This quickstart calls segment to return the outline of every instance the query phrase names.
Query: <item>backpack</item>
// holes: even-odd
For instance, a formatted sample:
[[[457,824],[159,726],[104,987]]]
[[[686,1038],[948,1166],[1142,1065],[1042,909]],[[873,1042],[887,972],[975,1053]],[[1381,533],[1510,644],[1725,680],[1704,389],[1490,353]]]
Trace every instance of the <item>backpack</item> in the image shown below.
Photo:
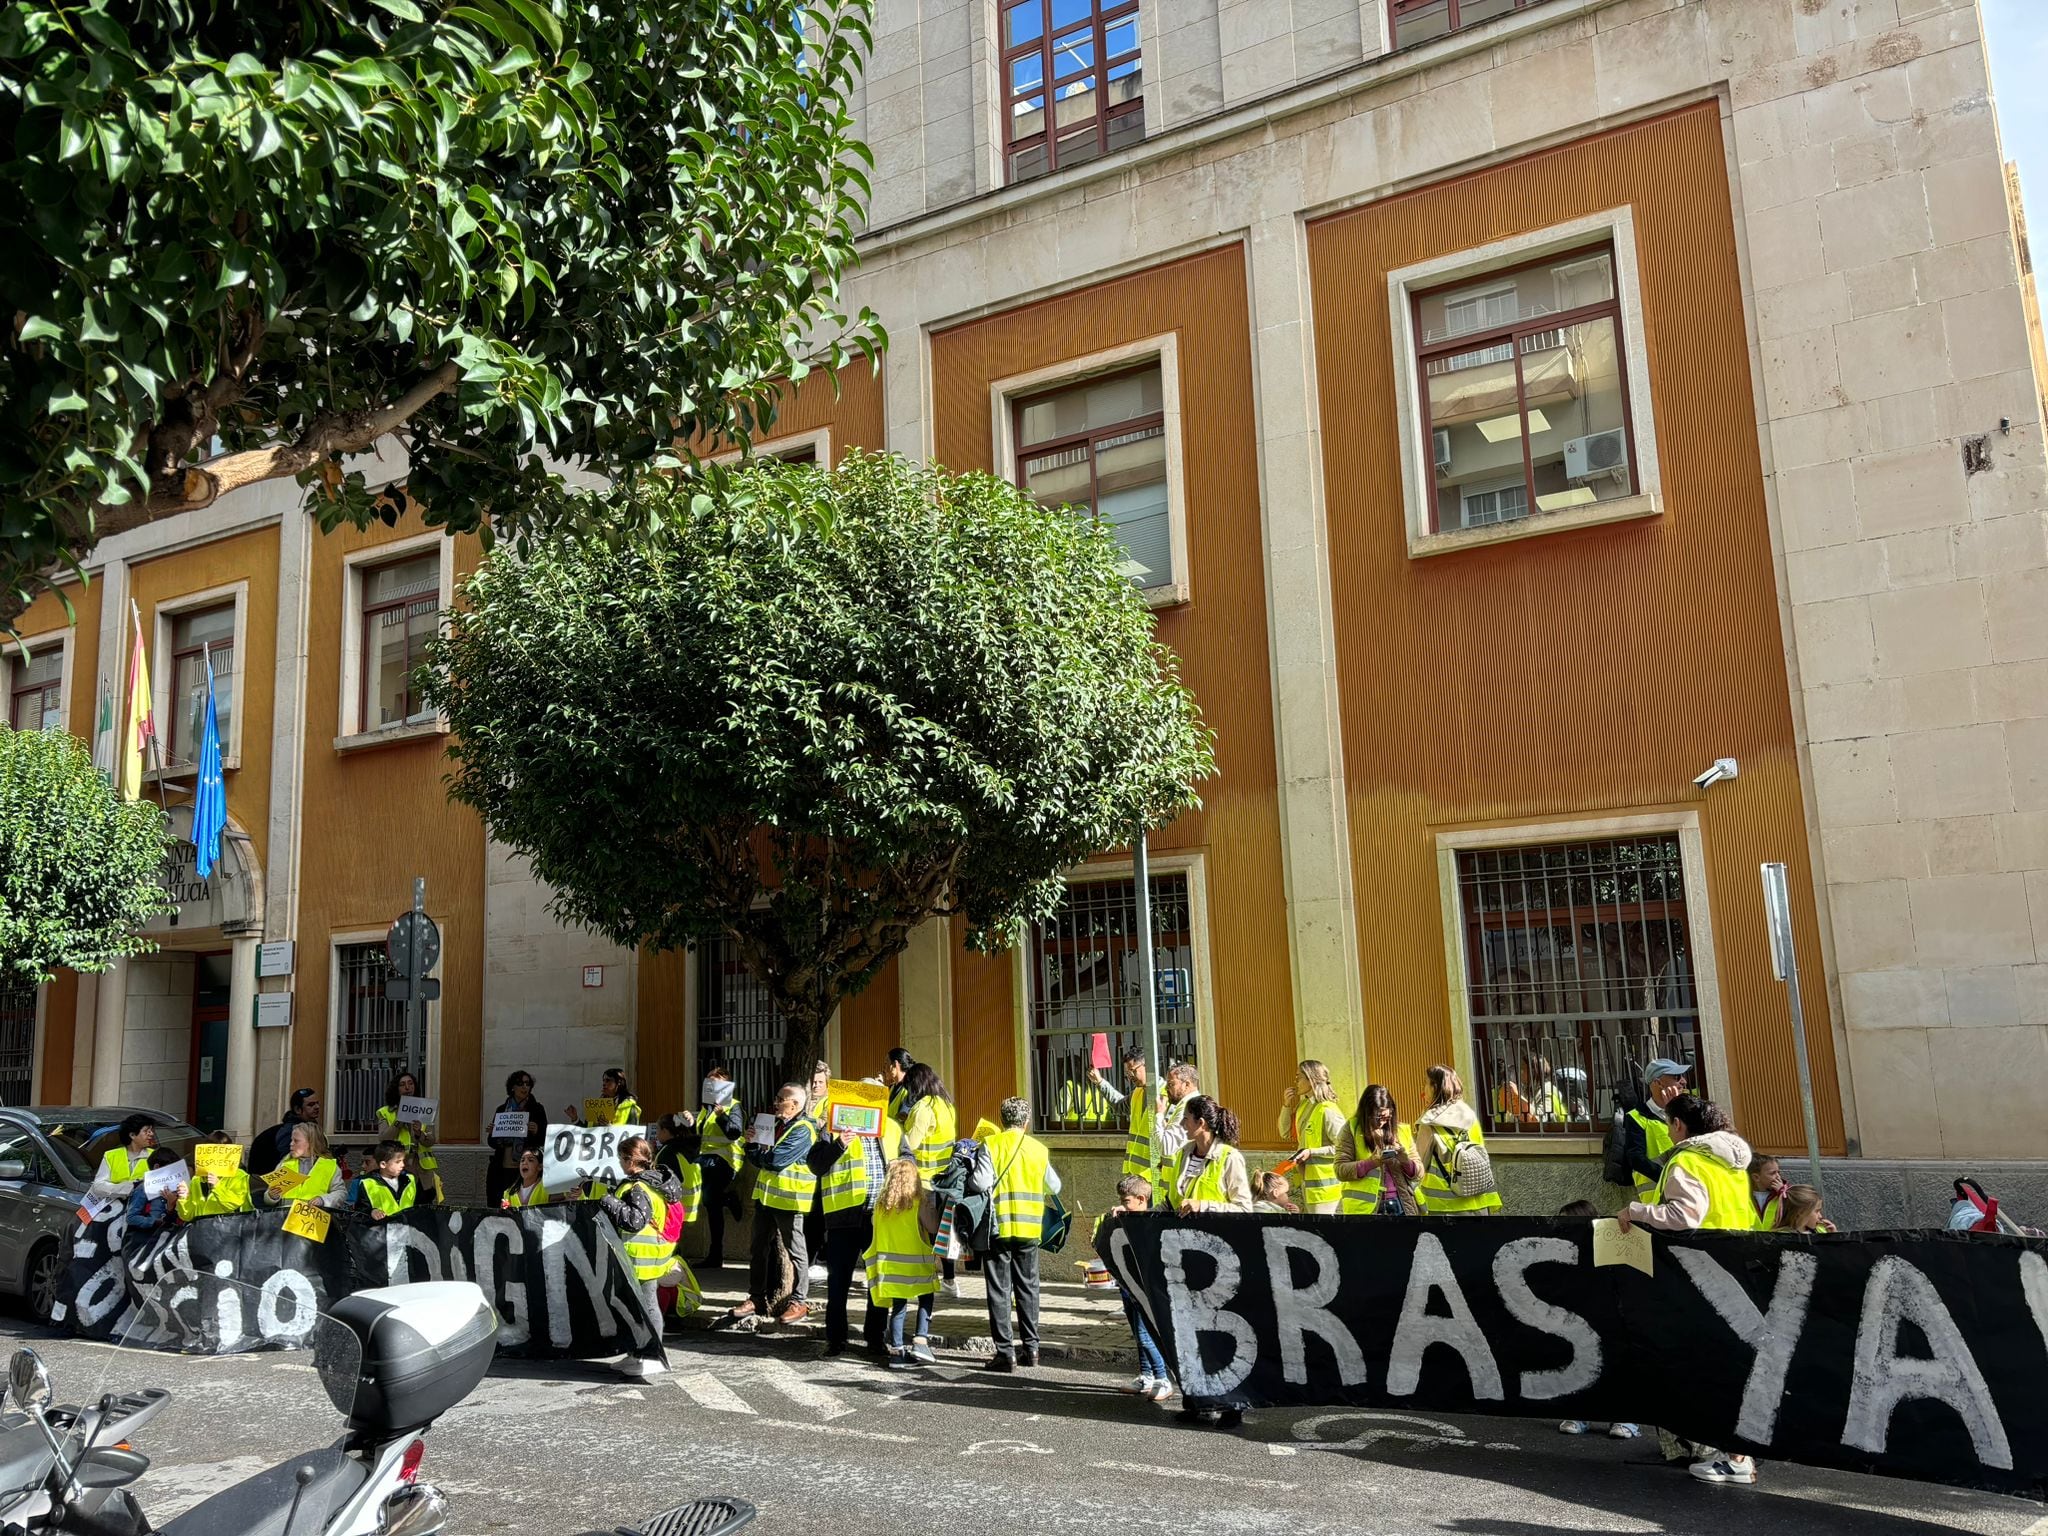
[[[1454,1137],[1450,1158],[1447,1165],[1440,1149],[1433,1152],[1433,1157],[1455,1196],[1463,1199],[1494,1193],[1498,1188],[1490,1158],[1485,1148],[1444,1127],[1436,1127],[1440,1134]]]

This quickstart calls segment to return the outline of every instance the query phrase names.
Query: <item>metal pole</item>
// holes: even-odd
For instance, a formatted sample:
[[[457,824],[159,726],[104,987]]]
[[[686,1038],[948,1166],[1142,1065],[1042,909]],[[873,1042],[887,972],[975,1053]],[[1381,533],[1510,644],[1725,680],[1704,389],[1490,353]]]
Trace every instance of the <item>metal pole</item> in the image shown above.
[[[408,1006],[408,1065],[416,1083],[423,1083],[426,1023],[426,1004],[422,995],[425,921],[424,903],[425,877],[415,877],[413,889],[413,906],[412,941],[408,948],[408,979],[410,988]]]
[[[1156,1190],[1158,1183],[1158,1155],[1161,1139],[1159,1123],[1163,1071],[1160,1057],[1153,936],[1153,915],[1149,884],[1149,858],[1147,834],[1141,825],[1133,845],[1134,873],[1138,935],[1138,965],[1141,981],[1141,1014],[1144,1025],[1148,1082],[1142,1091],[1148,1095],[1154,1128],[1148,1146],[1148,1175]]]
[[[1761,866],[1774,974],[1786,984],[1809,1159],[1809,1177],[1815,1189],[1823,1192],[1820,1146],[1795,947],[1793,940],[1789,894],[1785,863],[1770,862]]]

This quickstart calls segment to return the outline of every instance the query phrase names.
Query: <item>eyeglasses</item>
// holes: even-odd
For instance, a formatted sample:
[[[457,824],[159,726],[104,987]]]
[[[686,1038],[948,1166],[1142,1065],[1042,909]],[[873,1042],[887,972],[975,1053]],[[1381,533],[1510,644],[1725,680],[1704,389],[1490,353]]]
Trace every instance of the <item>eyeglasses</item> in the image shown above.
[[[515,1088],[526,1088],[531,1089],[534,1085],[534,1081],[529,1078],[515,1079],[512,1085]]]

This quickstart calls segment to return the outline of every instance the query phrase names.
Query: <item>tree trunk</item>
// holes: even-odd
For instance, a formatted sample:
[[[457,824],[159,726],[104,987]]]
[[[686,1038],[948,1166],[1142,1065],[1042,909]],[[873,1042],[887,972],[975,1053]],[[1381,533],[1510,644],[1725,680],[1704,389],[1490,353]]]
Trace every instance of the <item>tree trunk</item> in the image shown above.
[[[782,1064],[782,1081],[808,1088],[816,1063],[825,1058],[824,1045],[831,1009],[815,1012],[784,1006],[782,1017],[786,1033]],[[845,1075],[834,1064],[834,1075]]]

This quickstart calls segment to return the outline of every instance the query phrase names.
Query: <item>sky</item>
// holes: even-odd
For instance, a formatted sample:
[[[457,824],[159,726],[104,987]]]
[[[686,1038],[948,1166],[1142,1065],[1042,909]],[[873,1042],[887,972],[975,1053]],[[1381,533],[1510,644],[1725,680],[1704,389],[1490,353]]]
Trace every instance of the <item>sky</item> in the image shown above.
[[[1995,98],[2006,159],[2018,162],[2031,242],[2038,252],[2048,235],[2048,92],[2042,85],[2048,74],[2048,0],[1981,0]]]

